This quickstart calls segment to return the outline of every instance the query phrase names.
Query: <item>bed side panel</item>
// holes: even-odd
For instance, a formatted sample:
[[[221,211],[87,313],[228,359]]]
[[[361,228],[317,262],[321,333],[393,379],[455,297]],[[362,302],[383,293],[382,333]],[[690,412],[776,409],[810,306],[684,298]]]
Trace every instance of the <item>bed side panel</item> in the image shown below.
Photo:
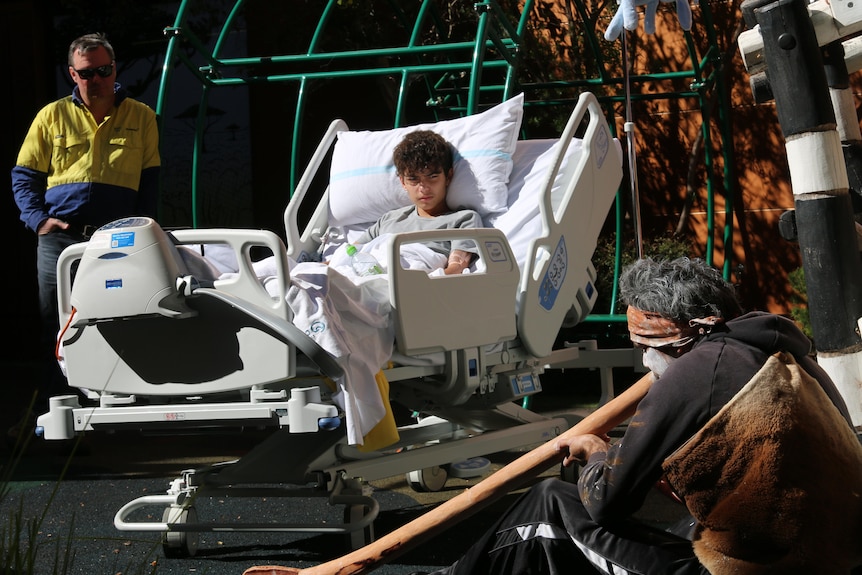
[[[574,306],[583,306],[584,301],[594,297],[593,277],[591,260],[599,234],[615,197],[622,177],[622,159],[618,147],[612,137],[598,102],[592,94],[584,93],[564,132],[562,140],[570,143],[584,116],[589,112],[589,124],[583,140],[584,152],[578,160],[566,169],[567,183],[554,198],[550,193],[550,183],[555,181],[559,162],[550,170],[547,189],[540,203],[543,233],[534,240],[527,257],[525,273],[521,281],[518,322],[519,336],[532,355],[543,357],[549,354],[565,317]],[[565,153],[565,145],[558,150],[561,156]]]

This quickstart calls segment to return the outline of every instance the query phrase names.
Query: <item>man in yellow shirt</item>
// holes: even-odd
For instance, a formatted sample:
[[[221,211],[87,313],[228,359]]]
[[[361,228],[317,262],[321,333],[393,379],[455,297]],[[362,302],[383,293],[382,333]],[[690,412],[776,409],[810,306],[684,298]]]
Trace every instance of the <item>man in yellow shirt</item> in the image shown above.
[[[38,112],[22,144],[12,176],[14,198],[25,226],[37,234],[37,271],[44,346],[49,374],[40,384],[40,399],[64,390],[65,384],[52,355],[58,326],[56,282],[56,263],[61,252],[69,245],[87,240],[98,227],[120,218],[135,215],[156,216],[160,162],[157,117],[151,108],[128,97],[126,91],[116,81],[117,74],[114,50],[103,34],[87,34],[73,41],[68,52],[69,73],[75,84],[72,94],[47,105]]]

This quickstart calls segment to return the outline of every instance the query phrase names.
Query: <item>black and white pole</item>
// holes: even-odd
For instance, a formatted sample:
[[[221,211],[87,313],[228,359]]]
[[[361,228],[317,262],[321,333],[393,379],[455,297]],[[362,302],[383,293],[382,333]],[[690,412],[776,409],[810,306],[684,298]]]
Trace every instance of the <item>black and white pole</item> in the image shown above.
[[[862,130],[857,116],[855,97],[850,86],[850,74],[846,61],[844,44],[837,40],[823,47],[824,64],[829,91],[836,117],[837,128],[842,144],[843,155],[848,176],[851,201],[853,207],[857,236],[857,250],[860,246],[859,235],[862,213]]]
[[[804,0],[779,0],[771,3],[760,3],[752,9],[760,29],[767,75],[784,137],[794,197],[798,238],[807,288],[809,312],[819,362],[834,380],[850,410],[854,425],[862,427],[862,339],[859,332],[862,315],[862,264],[857,246],[847,172],[833,106],[827,84],[824,62]]]

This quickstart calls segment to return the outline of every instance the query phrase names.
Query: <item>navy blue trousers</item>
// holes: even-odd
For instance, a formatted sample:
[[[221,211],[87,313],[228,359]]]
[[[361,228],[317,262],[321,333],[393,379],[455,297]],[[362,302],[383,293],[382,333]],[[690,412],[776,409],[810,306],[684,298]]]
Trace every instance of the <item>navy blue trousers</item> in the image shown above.
[[[53,395],[69,392],[65,378],[59,368],[54,353],[59,326],[57,294],[57,262],[60,255],[66,247],[85,240],[82,236],[64,231],[56,231],[51,233],[37,236],[37,277],[38,283],[41,327],[40,332],[40,364],[42,372],[37,383],[37,409],[44,409],[47,405],[47,398]]]

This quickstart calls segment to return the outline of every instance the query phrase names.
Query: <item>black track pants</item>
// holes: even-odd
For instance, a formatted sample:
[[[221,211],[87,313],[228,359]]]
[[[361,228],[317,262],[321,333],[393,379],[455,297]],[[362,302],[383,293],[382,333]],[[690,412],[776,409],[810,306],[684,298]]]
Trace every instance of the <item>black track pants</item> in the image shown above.
[[[555,479],[549,479],[538,484],[527,492],[452,566],[438,571],[436,575],[526,574],[571,575],[603,573],[617,575],[633,574],[644,575],[708,575],[707,570],[695,559],[690,541],[667,532],[631,520],[612,528],[601,527],[593,521],[581,502],[576,485]]]

